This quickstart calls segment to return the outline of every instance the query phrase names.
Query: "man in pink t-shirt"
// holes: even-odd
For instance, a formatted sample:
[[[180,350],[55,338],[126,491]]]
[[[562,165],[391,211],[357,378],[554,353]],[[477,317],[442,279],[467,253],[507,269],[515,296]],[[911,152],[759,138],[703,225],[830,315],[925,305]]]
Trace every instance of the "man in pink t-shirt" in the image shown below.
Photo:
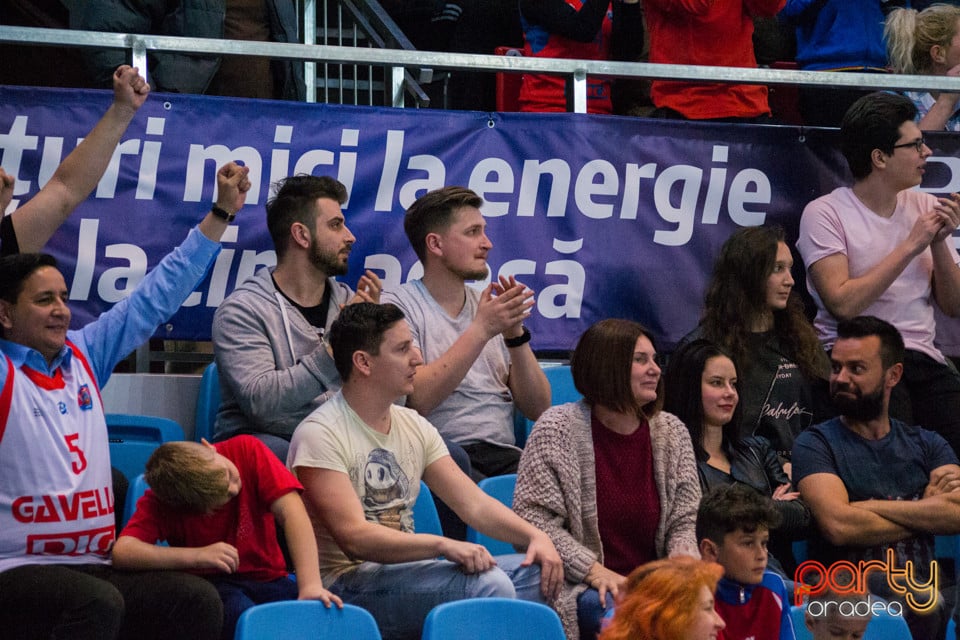
[[[935,329],[933,300],[947,315],[960,315],[960,259],[950,240],[960,220],[960,195],[938,198],[914,189],[920,184],[930,152],[915,121],[916,110],[909,98],[879,91],[859,99],[848,109],[841,126],[841,148],[855,180],[852,187],[841,187],[809,203],[803,213],[797,245],[807,269],[808,288],[819,309],[814,323],[826,349],[832,349],[838,320],[869,314],[891,322],[902,334],[907,348],[903,381],[894,389],[890,414],[910,424],[919,424],[943,434],[956,451],[960,451],[960,375],[933,344]]]

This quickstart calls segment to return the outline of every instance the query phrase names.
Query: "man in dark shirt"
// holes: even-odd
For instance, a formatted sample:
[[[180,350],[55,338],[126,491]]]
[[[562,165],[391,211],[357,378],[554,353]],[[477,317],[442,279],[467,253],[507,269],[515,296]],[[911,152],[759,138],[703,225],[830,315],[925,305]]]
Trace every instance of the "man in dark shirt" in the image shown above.
[[[811,545],[811,557],[823,563],[873,561],[887,570],[871,569],[868,578],[871,592],[899,604],[915,638],[943,638],[948,617],[931,578],[938,569],[934,560],[934,535],[960,532],[960,465],[950,445],[936,433],[889,418],[888,411],[891,391],[903,374],[904,343],[898,331],[889,323],[868,315],[838,323],[838,336],[831,354],[831,395],[840,416],[801,433],[795,441],[793,455],[793,478],[819,526],[822,538]],[[804,576],[802,564],[798,571],[798,584],[805,577],[823,581],[827,576]],[[895,593],[897,586],[906,586],[906,592]],[[903,575],[907,561],[913,564]]]

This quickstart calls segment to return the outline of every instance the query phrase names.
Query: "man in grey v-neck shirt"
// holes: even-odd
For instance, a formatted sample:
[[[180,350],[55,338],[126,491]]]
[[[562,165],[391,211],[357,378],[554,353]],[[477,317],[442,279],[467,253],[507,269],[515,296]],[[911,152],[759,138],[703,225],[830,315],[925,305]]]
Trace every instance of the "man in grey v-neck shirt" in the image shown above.
[[[443,435],[464,447],[470,457],[475,479],[515,472],[521,451],[515,445],[513,422],[514,406],[534,421],[550,404],[550,386],[530,347],[530,333],[522,324],[534,305],[533,292],[511,278],[499,278],[481,291],[466,284],[470,281],[486,279],[489,270],[485,261],[492,244],[485,234],[485,222],[479,208],[484,202],[473,191],[460,187],[444,187],[421,196],[407,211],[403,226],[425,270],[422,279],[414,280],[383,294],[383,302],[392,302],[402,309],[425,362],[417,371],[413,393],[407,397],[407,404],[429,419]]]

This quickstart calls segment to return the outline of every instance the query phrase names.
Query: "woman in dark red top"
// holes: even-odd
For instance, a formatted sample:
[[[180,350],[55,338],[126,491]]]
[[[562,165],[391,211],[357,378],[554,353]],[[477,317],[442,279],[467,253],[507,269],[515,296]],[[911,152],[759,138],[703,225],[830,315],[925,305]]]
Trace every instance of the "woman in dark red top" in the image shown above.
[[[697,557],[694,529],[700,493],[693,452],[685,426],[674,416],[660,410],[662,404],[660,372],[651,335],[639,324],[629,320],[607,319],[592,326],[582,335],[570,362],[574,383],[584,400],[549,408],[537,421],[526,444],[519,467],[513,506],[516,512],[549,535],[563,560],[566,583],[557,605],[569,638],[593,638],[599,628],[599,621],[632,570],[650,560],[683,553]]]

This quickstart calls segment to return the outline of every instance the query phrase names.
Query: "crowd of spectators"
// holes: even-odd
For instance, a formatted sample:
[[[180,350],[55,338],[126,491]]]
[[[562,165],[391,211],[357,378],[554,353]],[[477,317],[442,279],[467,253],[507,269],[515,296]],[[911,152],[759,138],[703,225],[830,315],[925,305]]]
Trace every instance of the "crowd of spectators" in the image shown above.
[[[960,532],[960,375],[936,344],[935,308],[960,316],[960,258],[950,241],[960,222],[960,194],[939,198],[917,191],[930,150],[922,131],[949,128],[957,96],[872,93],[855,98],[840,119],[840,146],[854,181],[810,202],[803,213],[797,246],[817,315],[811,324],[794,289],[794,252],[778,227],[748,227],[731,235],[717,257],[698,328],[679,345],[663,376],[653,334],[632,320],[605,319],[586,329],[571,357],[571,373],[583,400],[550,408],[550,390],[523,322],[534,306],[534,292],[510,277],[476,291],[465,284],[488,276],[483,200],[466,188],[444,187],[421,196],[406,211],[404,229],[425,270],[422,278],[388,292],[370,271],[352,288],[340,283],[354,242],[341,208],[347,189],[332,177],[296,176],[283,181],[265,211],[279,260],[232,293],[216,313],[213,334],[223,396],[215,443],[160,449],[147,465],[152,483],[126,530],[115,532],[109,498],[58,520],[22,517],[24,499],[56,502],[54,495],[112,495],[101,388],[118,360],[174,312],[211,265],[223,230],[244,207],[248,170],[230,162],[218,171],[218,198],[197,228],[122,302],[83,329],[70,331],[66,284],[49,256],[35,253],[97,182],[109,154],[151,89],[133,68],[122,66],[110,75],[115,103],[39,194],[0,224],[0,478],[0,626],[22,637],[47,637],[65,630],[73,637],[229,637],[239,613],[259,602],[296,597],[357,604],[371,611],[386,638],[418,638],[430,608],[452,599],[499,596],[539,601],[555,607],[570,639],[648,632],[651,595],[676,592],[680,630],[650,637],[794,638],[785,583],[796,577],[788,543],[809,538],[811,554],[822,561],[913,563],[922,587],[935,569],[933,536]],[[705,63],[722,31],[730,50],[716,64],[754,67],[753,20],[792,7],[798,20],[812,10],[791,2],[758,0],[686,7],[646,0],[651,61],[671,62],[660,38],[691,44],[680,63]],[[956,9],[935,5],[923,9],[886,7],[886,43],[894,71],[952,75],[960,66]],[[762,123],[773,121],[764,87],[653,83],[653,117]],[[411,513],[423,480],[451,512],[442,536],[418,533]],[[904,614],[915,638],[944,639],[950,610],[935,593],[929,607],[913,606]],[[478,490],[476,479],[516,472],[517,482],[512,510]],[[481,545],[463,541],[464,524],[509,543],[521,553],[495,558]],[[258,83],[278,99],[296,74],[265,61]],[[536,422],[524,448],[515,445],[512,419],[515,409]],[[225,59],[203,74],[201,92],[227,78]],[[626,6],[596,20],[599,34],[611,35]],[[280,545],[288,545],[299,582],[288,585]],[[818,26],[797,26],[797,41],[808,54]],[[245,29],[214,13],[218,38]],[[0,169],[0,205],[9,203],[14,182]],[[189,60],[155,61],[156,80]],[[870,583],[887,601],[917,602]],[[523,2],[524,20],[550,21]],[[63,540],[85,540],[86,548],[67,552]],[[205,480],[165,484],[196,471]],[[247,5],[245,25],[265,18]],[[166,616],[189,599],[190,615]],[[161,534],[171,543],[164,551],[151,544]],[[144,590],[164,605],[145,607]],[[97,18],[91,2],[82,18]]]
[[[380,5],[415,48],[431,51],[492,54],[499,46],[529,56],[739,67],[771,66],[833,72],[954,74],[958,65],[949,56],[957,0],[934,3],[906,0],[743,0],[736,2],[667,2],[660,0],[499,0],[494,4],[472,0],[384,0]],[[45,0],[14,0],[0,19],[1,24],[271,42],[303,42],[295,9],[290,3],[259,0],[148,2]],[[588,111],[685,119],[838,126],[847,108],[867,90],[839,87],[801,87],[790,105],[770,104],[767,86],[593,78],[588,79]],[[301,100],[305,97],[303,67],[299,63],[257,57],[150,52],[150,77],[154,90],[228,96]],[[129,54],[122,50],[72,49],[16,46],[16,56],[36,64],[6,65],[0,71],[0,83],[26,85],[108,87],[110,73]],[[453,109],[496,110],[497,98],[493,74],[457,69],[443,75],[441,96],[429,85],[432,104]],[[524,74],[518,108],[524,111],[566,111],[572,104],[572,94],[563,76]],[[913,96],[933,129],[955,117],[955,95]],[[13,45],[3,45],[0,51],[13,51]],[[332,18],[318,16],[323,25]]]

